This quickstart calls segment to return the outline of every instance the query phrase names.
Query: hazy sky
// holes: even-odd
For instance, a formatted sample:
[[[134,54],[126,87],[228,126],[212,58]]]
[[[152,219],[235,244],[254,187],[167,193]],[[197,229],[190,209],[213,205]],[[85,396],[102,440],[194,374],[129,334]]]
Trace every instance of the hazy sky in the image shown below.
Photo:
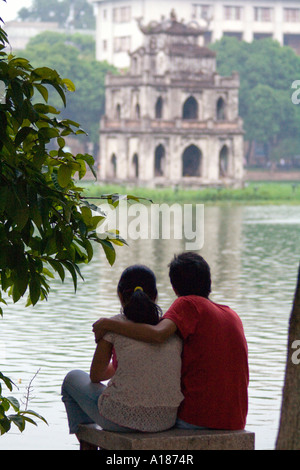
[[[1,0],[0,3],[0,16],[4,21],[5,22],[10,21],[16,19],[17,13],[22,7],[28,7],[32,4],[32,0],[7,0],[6,3]]]

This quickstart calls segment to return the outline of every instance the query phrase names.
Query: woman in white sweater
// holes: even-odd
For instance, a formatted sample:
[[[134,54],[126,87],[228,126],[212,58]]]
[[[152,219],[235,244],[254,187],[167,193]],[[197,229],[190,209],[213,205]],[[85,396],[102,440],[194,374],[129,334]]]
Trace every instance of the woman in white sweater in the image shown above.
[[[96,423],[107,431],[130,432],[134,431],[153,432],[163,431],[170,428],[175,424],[178,407],[183,398],[180,388],[181,360],[181,341],[176,334],[163,344],[151,344],[138,341],[113,333],[107,333],[97,345],[89,373],[77,370],[71,371],[65,378],[62,388],[62,399],[66,407],[70,433],[76,433],[79,424]],[[128,320],[156,325],[160,320],[161,309],[156,305],[157,292],[155,275],[148,267],[141,265],[132,265],[123,272],[118,285],[118,293],[123,310],[121,317],[124,322]],[[100,382],[109,380],[107,385]]]

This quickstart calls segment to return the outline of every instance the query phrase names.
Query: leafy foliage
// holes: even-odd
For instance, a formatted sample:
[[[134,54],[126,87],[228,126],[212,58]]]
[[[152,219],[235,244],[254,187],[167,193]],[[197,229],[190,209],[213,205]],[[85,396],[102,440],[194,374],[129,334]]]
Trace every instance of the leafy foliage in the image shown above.
[[[13,388],[13,382],[9,378],[5,376],[0,372],[0,436],[8,432],[11,428],[12,422],[22,432],[25,428],[26,423],[37,425],[33,418],[37,418],[41,420],[47,424],[47,422],[42,416],[35,412],[31,410],[21,410],[19,401],[13,397],[6,397],[2,396],[2,383],[4,383],[11,392]],[[7,412],[11,410],[15,413],[8,415],[7,416]]]
[[[116,69],[112,66],[105,62],[100,62],[95,60],[95,39],[87,35],[45,32],[32,38],[23,52],[23,57],[26,57],[34,67],[42,67],[45,63],[51,68],[56,69],[61,76],[72,77],[72,81],[76,87],[76,92],[68,95],[68,106],[65,108],[58,95],[49,89],[51,103],[61,112],[62,117],[72,119],[76,121],[84,122],[84,128],[88,136],[81,134],[80,139],[84,142],[91,141],[97,147],[99,143],[99,131],[100,119],[104,112],[105,84],[105,77],[108,72],[116,73]]]
[[[75,186],[73,176],[77,173],[80,179],[85,175],[87,165],[93,171],[93,156],[86,154],[79,154],[75,156],[64,150],[66,136],[84,133],[76,122],[66,119],[59,120],[57,109],[47,103],[49,86],[56,90],[65,105],[66,101],[66,90],[74,91],[74,86],[70,80],[61,78],[57,72],[47,67],[33,68],[27,60],[6,55],[1,51],[0,78],[6,85],[6,102],[0,106],[0,239],[1,246],[0,261],[1,285],[2,291],[7,291],[16,303],[28,291],[28,303],[35,305],[39,299],[46,298],[49,291],[48,278],[52,276],[48,268],[53,268],[63,280],[65,268],[71,273],[75,287],[80,270],[77,264],[90,261],[93,252],[91,241],[101,242],[110,263],[114,258],[114,250],[109,237],[105,240],[99,238],[96,231],[97,226],[103,218],[103,214],[94,217],[88,202],[82,200],[81,189]],[[36,90],[45,101],[33,104],[32,99]],[[56,140],[57,148],[49,151],[47,147],[52,140]]]
[[[18,15],[21,20],[29,21],[34,20],[32,21],[58,22],[61,27],[71,26],[80,29],[95,29],[95,17],[93,11],[93,6],[86,1],[88,0],[33,0],[32,6],[28,8],[24,7],[18,12]]]
[[[291,85],[300,75],[300,58],[290,47],[282,46],[277,42],[271,39],[256,40],[251,43],[244,42],[230,37],[224,37],[211,46],[217,53],[217,62],[218,72],[222,75],[229,75],[236,70],[240,76],[240,91],[239,96],[240,114],[244,121],[244,126],[247,140],[251,141],[255,140],[267,144],[270,150],[270,156],[277,160],[278,156],[274,149],[282,141],[293,140],[295,147],[296,154],[300,152],[299,128],[300,124],[300,107],[294,105],[291,101],[292,90]]]
[[[56,273],[63,282],[67,272],[72,277],[75,289],[80,275],[80,264],[89,262],[93,256],[93,247],[96,242],[102,245],[108,261],[112,265],[116,259],[114,245],[122,245],[126,242],[120,238],[117,231],[98,235],[97,228],[105,219],[105,215],[96,205],[90,204],[83,195],[82,188],[77,186],[75,178],[82,179],[89,167],[93,173],[94,158],[88,154],[72,155],[65,146],[65,138],[70,135],[76,136],[84,133],[77,122],[63,117],[59,119],[60,111],[49,102],[49,91],[54,89],[65,107],[67,93],[75,91],[75,86],[71,80],[62,78],[57,71],[45,66],[34,68],[27,59],[8,55],[4,50],[7,43],[7,35],[0,26],[0,83],[5,90],[5,99],[1,99],[0,108],[0,302],[5,305],[7,299],[4,294],[11,296],[13,302],[17,302],[27,294],[27,305],[33,305],[47,297],[50,290],[50,281]],[[13,382],[0,371],[0,435],[10,430],[12,422],[23,432],[26,423],[36,424],[33,418],[45,419],[33,411],[21,410],[19,402],[13,397],[5,397],[2,390],[3,385],[11,392],[13,388]],[[119,200],[118,195],[108,195],[101,198],[112,202],[115,207]],[[0,315],[4,314],[0,307]]]

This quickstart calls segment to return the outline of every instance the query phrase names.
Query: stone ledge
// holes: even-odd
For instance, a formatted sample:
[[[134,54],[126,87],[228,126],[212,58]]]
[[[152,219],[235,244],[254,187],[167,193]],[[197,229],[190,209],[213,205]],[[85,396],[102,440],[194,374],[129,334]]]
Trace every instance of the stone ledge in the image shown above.
[[[104,450],[254,450],[254,446],[255,434],[246,430],[238,431],[208,430],[197,430],[193,431],[187,430],[173,429],[168,431],[156,433],[120,433],[104,431],[97,424],[90,424],[88,425],[80,425],[77,436],[81,444],[80,449],[85,450],[89,449],[89,444],[100,448]]]

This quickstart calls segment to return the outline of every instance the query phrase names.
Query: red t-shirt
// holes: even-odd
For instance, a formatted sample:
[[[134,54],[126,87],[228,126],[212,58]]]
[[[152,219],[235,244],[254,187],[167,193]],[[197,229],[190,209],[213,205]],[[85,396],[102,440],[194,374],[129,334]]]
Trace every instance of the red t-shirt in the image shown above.
[[[217,304],[203,297],[193,295],[180,297],[175,301],[162,318],[173,320],[183,340],[182,367],[182,392],[185,398],[181,404],[178,413],[179,418],[191,424],[217,429],[239,430],[245,427],[248,408],[248,396],[247,392],[249,379],[248,362],[248,351],[242,323],[237,314],[227,306]]]

